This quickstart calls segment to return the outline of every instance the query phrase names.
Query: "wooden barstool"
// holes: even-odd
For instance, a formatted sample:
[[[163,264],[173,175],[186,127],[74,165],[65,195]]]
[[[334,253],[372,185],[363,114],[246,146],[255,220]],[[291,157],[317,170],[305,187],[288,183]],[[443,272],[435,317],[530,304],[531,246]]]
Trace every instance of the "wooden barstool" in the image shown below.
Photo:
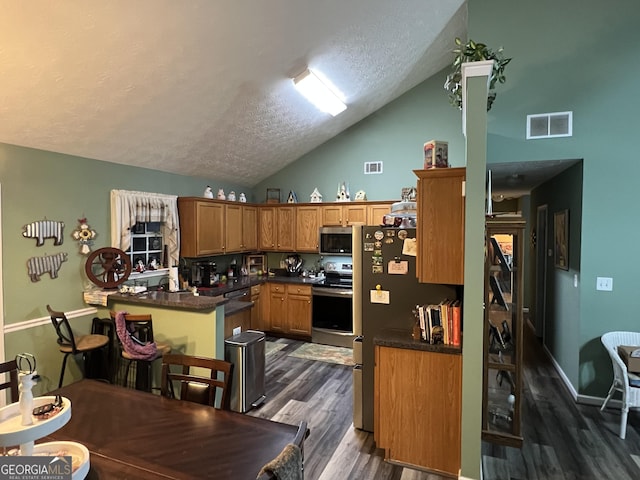
[[[123,314],[127,331],[131,340],[142,347],[150,344],[155,343],[156,349],[153,357],[144,359],[137,358],[135,354],[127,351],[124,347],[124,342],[118,329],[116,320],[117,312],[111,311],[110,315],[116,327],[122,348],[121,356],[127,363],[123,384],[127,387],[130,368],[132,363],[135,362],[136,368],[135,388],[138,390],[148,391],[152,391],[152,364],[156,360],[171,352],[171,344],[164,342],[155,342],[154,340],[152,318],[152,314]]]
[[[48,304],[46,307],[50,315],[51,320],[56,332],[60,352],[64,354],[60,375],[58,388],[62,387],[67,359],[69,355],[82,354],[86,364],[86,353],[105,347],[109,341],[109,337],[105,335],[95,334],[91,334],[79,336],[75,336],[70,326],[67,318],[64,312],[54,311]]]

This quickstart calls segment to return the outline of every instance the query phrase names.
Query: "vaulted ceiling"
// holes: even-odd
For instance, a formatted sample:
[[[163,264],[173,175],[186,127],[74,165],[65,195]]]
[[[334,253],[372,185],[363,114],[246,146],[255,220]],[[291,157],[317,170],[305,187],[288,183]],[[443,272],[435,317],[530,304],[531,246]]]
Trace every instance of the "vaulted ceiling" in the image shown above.
[[[250,187],[279,170],[441,70],[450,62],[454,37],[466,37],[467,12],[464,0],[193,0],[186,2],[151,0],[96,2],[51,2],[47,0],[3,1],[0,25],[0,142],[169,172],[227,181]],[[349,109],[334,118],[317,110],[294,90],[291,79],[308,66],[323,73],[343,92]]]

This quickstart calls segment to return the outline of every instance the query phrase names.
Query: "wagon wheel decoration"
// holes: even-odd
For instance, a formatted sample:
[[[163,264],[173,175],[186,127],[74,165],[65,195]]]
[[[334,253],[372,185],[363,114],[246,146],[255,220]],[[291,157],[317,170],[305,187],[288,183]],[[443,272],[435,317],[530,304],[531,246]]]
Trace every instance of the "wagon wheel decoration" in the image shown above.
[[[127,280],[132,271],[132,266],[130,258],[126,253],[119,249],[111,247],[105,247],[94,251],[89,255],[85,264],[85,270],[88,277],[93,283],[99,287],[108,289],[115,288]]]

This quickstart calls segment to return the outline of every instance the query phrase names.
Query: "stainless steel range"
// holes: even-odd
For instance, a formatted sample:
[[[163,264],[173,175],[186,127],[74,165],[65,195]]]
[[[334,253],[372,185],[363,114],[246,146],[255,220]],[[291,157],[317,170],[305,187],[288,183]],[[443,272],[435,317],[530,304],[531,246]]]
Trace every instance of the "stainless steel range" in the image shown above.
[[[312,287],[313,301],[312,324],[312,342],[352,348],[354,336],[353,329],[353,290],[352,283],[353,269],[350,257],[345,263],[329,263],[325,265],[325,279]]]

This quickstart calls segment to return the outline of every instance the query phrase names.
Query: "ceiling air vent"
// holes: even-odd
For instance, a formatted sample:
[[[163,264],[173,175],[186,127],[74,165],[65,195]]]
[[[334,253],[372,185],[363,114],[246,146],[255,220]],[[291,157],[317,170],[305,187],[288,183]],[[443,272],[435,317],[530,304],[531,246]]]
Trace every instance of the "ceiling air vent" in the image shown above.
[[[526,139],[532,139],[551,138],[572,136],[572,112],[556,112],[554,113],[536,114],[527,116],[527,130]]]
[[[379,174],[383,173],[383,162],[381,161],[378,161],[374,162],[365,162],[364,165],[364,174]]]

